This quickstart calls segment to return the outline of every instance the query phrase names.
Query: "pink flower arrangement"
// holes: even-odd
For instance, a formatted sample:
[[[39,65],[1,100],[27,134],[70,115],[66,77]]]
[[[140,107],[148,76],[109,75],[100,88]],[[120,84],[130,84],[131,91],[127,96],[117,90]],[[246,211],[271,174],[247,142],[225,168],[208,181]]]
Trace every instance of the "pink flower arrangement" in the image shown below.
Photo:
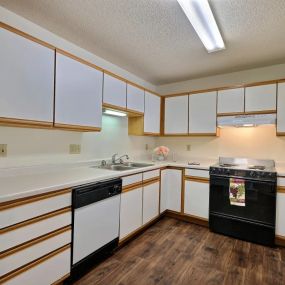
[[[157,146],[154,150],[154,153],[157,155],[163,155],[165,157],[167,156],[169,152],[169,148],[168,148],[165,146],[159,146],[158,148]]]

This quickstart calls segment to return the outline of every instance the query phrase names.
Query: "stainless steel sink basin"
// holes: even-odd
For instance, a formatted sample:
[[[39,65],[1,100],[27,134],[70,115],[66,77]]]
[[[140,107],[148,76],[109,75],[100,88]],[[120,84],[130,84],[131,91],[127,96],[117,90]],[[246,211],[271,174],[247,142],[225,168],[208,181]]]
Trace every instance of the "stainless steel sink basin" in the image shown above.
[[[130,162],[126,162],[122,164],[130,167],[136,168],[145,167],[152,166],[155,164],[142,163]]]
[[[153,164],[144,163],[128,162],[124,162],[126,163],[118,164],[109,164],[97,166],[92,166],[93,168],[97,168],[109,170],[118,171],[123,171],[136,169],[151,166],[155,165]]]

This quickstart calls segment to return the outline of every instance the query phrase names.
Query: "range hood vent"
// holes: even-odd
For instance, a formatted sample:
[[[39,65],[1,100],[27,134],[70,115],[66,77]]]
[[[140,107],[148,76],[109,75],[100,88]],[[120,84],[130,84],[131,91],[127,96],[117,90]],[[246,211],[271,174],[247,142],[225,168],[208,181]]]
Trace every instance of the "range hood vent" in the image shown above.
[[[256,115],[246,115],[230,116],[226,116],[218,117],[217,122],[218,127],[227,127],[231,126],[238,127],[252,127],[262,125],[272,125],[276,124],[276,114],[258,114]]]

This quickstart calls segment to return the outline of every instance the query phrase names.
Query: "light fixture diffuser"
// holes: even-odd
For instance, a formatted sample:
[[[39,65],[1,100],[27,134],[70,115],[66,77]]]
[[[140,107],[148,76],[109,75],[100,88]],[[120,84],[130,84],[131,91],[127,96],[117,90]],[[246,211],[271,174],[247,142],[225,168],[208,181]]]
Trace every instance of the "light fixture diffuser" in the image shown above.
[[[209,53],[225,49],[225,45],[212,12],[208,0],[177,0],[199,37]]]
[[[128,115],[126,113],[113,110],[105,109],[103,113],[107,115],[117,116],[120,117],[124,117]]]

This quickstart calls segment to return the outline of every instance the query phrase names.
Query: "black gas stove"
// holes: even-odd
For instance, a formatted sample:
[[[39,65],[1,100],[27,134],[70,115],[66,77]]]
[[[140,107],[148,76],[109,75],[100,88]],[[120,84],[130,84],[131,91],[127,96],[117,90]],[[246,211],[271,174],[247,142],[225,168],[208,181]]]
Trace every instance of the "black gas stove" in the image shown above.
[[[277,174],[275,170],[275,164],[273,160],[238,159],[236,158],[220,158],[219,163],[210,167],[210,192],[209,215],[209,228],[213,231],[246,240],[266,245],[273,246],[275,238],[276,193],[277,183]]]

